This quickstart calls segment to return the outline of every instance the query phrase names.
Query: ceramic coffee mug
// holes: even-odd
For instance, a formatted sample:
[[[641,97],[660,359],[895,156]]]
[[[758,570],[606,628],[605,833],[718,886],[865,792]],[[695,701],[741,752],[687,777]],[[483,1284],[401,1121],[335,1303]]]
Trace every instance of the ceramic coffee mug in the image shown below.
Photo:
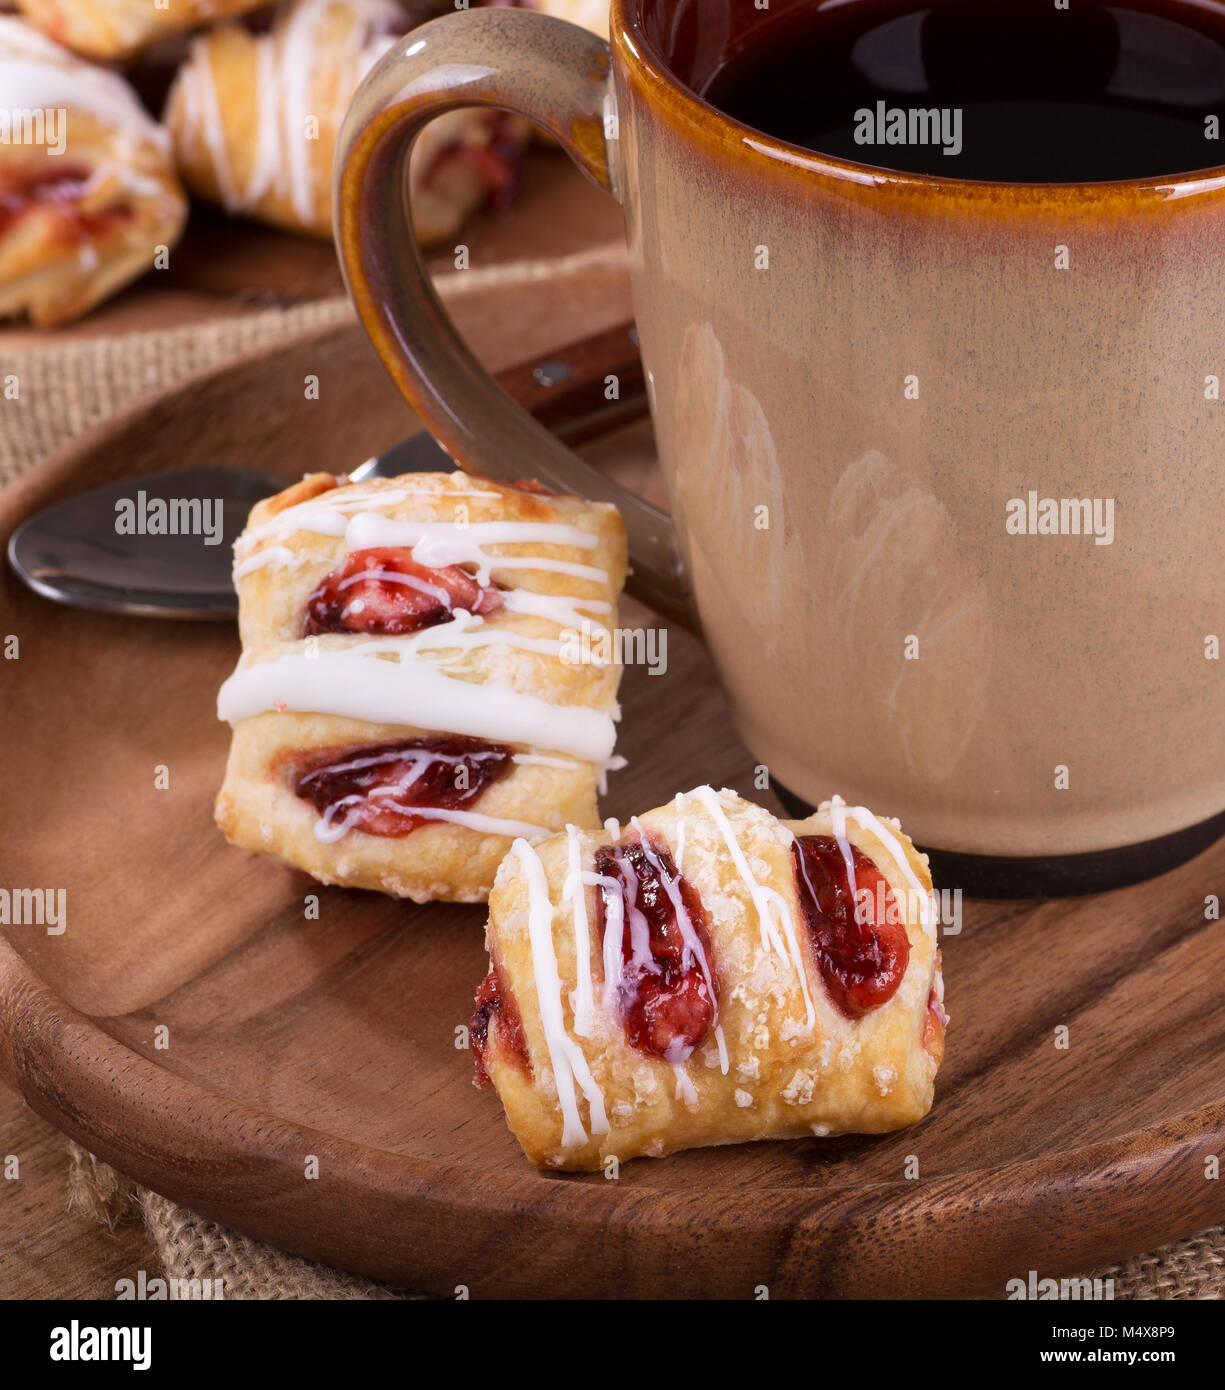
[[[666,611],[698,616],[747,746],[793,800],[815,803],[834,792],[900,818],[949,882],[1004,895],[1076,891],[1136,880],[1185,859],[1225,831],[1225,677],[1214,644],[1225,628],[1225,424],[1209,381],[1225,369],[1225,171],[1091,185],[998,185],[892,173],[811,153],[741,126],[694,95],[759,12],[723,1],[615,0],[611,45],[560,21],[504,8],[456,14],[416,29],[371,73],[348,118],[338,158],[336,209],[344,266],[360,315],[395,380],[438,438],[467,468],[499,478],[527,477],[622,505],[640,591]],[[504,397],[458,338],[430,286],[409,228],[404,165],[415,134],[437,114],[468,104],[510,108],[544,128],[625,208],[638,325],[673,521],[611,486]]]

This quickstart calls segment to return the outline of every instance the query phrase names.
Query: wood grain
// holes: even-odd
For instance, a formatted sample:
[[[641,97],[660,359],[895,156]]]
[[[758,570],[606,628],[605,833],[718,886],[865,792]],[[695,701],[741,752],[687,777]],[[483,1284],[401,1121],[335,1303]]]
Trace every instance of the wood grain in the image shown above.
[[[5,1232],[0,1257],[0,1300],[69,1299],[114,1299],[119,1279],[135,1279],[142,1269],[151,1277],[159,1273],[158,1257],[143,1224],[132,1220],[108,1225],[69,1210],[65,1196],[69,1152],[63,1135],[32,1112],[15,1092],[0,1086],[0,1164],[12,1154],[20,1163],[17,1179],[0,1181],[0,1228]]]
[[[223,844],[210,819],[229,734],[214,718],[215,691],[239,653],[232,629],[116,619],[54,608],[3,577],[0,632],[20,637],[20,660],[0,662],[0,702],[8,733],[0,774],[4,886],[67,889],[67,931],[9,925],[0,942],[0,1073],[45,1117],[141,1183],[252,1235],[314,1258],[427,1292],[493,1295],[751,1297],[762,1284],[775,1296],[927,1296],[1001,1291],[1007,1278],[1070,1273],[1148,1248],[1225,1218],[1225,1184],[1205,1179],[1205,1159],[1225,1151],[1224,928],[1204,918],[1204,896],[1225,890],[1225,844],[1158,881],[1098,898],[1040,904],[965,904],[964,931],[945,940],[950,1046],[930,1119],[900,1135],[714,1149],[624,1165],[618,1177],[537,1174],[524,1163],[492,1096],[470,1086],[471,1056],[454,1044],[483,968],[481,908],[412,905],[328,888]],[[172,464],[243,461],[293,477],[314,466],[343,467],[405,431],[404,409],[352,330],[340,330],[201,379],[101,430],[0,497],[0,537],[37,506],[87,485]],[[668,675],[626,674],[621,747],[631,766],[613,779],[603,810],[623,818],[704,780],[753,793],[753,758],[734,735],[709,660],[692,636],[670,630]],[[493,367],[618,321],[625,302],[599,286],[565,293],[534,312],[525,300],[460,308]],[[321,401],[302,401],[303,369],[321,374]],[[155,789],[156,767],[169,769],[169,789]],[[319,920],[303,911],[317,891]]]

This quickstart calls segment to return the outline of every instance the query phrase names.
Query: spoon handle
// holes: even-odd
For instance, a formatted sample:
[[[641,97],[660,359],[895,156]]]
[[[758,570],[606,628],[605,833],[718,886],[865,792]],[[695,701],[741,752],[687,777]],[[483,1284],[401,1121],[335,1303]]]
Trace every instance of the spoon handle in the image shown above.
[[[497,376],[498,384],[540,422],[568,443],[579,443],[647,414],[647,395],[636,330],[632,322],[624,322],[605,331],[566,346],[544,357],[510,368]]]

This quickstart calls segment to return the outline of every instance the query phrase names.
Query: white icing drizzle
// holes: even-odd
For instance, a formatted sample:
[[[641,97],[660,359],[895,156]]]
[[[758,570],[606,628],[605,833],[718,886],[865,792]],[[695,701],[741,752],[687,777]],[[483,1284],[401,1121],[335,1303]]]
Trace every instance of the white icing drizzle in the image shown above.
[[[188,128],[198,130],[213,166],[224,205],[231,213],[248,212],[272,191],[287,197],[299,223],[314,225],[317,188],[313,142],[308,136],[308,122],[313,116],[338,128],[349,98],[378,59],[394,45],[405,16],[394,0],[297,0],[280,10],[274,29],[256,41],[257,150],[248,179],[241,187],[229,157],[208,36],[196,40],[178,78]],[[315,111],[311,97],[321,60],[335,73],[333,110]],[[348,12],[351,20],[344,43],[324,43],[322,29],[330,11]]]
[[[584,875],[584,882],[596,887],[601,892],[605,909],[605,928],[602,946],[602,959],[604,979],[602,998],[603,1006],[607,1012],[615,1014],[623,977],[623,946],[625,923],[625,900],[620,879],[592,872]]]
[[[607,794],[608,784],[608,773],[620,771],[628,766],[628,761],[624,756],[615,755],[604,763],[600,770],[598,782],[598,791],[601,796]]]
[[[587,872],[580,876],[584,884],[596,887],[601,894],[605,908],[606,924],[602,948],[604,975],[602,1002],[607,1011],[615,1013],[624,976],[623,947],[627,904],[629,911],[631,958],[640,973],[651,973],[655,968],[650,948],[650,931],[645,916],[636,905],[638,880],[631,863],[624,859],[619,866],[623,878]],[[686,952],[697,961],[717,1010],[717,995],[707,956],[684,902],[677,881],[665,871],[635,816],[629,823],[639,834],[644,854],[656,871],[673,907]],[[716,1021],[714,1030],[722,1073],[726,1075],[730,1066],[723,1026]],[[605,822],[605,829],[616,840],[620,839],[620,827],[614,819]],[[683,1060],[665,1057],[673,1064],[679,1078],[683,1076]],[[578,882],[578,864],[572,853],[571,872]],[[692,1104],[697,1105],[697,1094],[692,1092]]]
[[[459,655],[465,651],[487,646],[503,645],[548,656],[558,656],[562,647],[557,639],[532,638],[505,629],[488,626],[482,617],[456,608],[448,622],[402,636],[380,636],[364,637],[360,634],[353,634],[354,640],[342,650],[367,653],[386,652],[411,657],[420,653],[454,651]],[[454,663],[438,658],[432,664],[440,668]],[[319,656],[323,660],[332,653],[320,651]]]
[[[632,961],[641,970],[649,967],[651,960],[649,940],[650,935],[649,926],[645,915],[636,905],[640,881],[631,863],[624,861],[618,866],[623,878],[623,890],[629,916]]]
[[[699,1098],[697,1092],[682,1063],[676,1063],[673,1068],[677,1083],[675,1095],[675,1099],[682,1101],[690,1110],[696,1110],[699,1106]]]
[[[840,796],[835,795],[828,804],[832,821],[836,812],[841,818],[845,830],[845,818],[849,818],[876,836],[886,847],[898,871],[914,894],[919,907],[921,925],[934,940],[936,935],[936,913],[931,894],[925,889],[915,873],[897,836],[869,810],[862,806],[848,806]]]
[[[590,956],[591,946],[590,926],[587,909],[586,884],[582,864],[580,833],[575,825],[567,824],[568,871],[561,900],[571,902],[574,926],[574,947],[576,966],[576,984],[572,1002],[575,1034],[582,1037],[590,1037],[594,1016],[593,987]]]
[[[840,797],[834,797],[831,802],[829,812],[833,831],[844,863],[854,919],[860,921],[861,908],[859,903],[857,882],[852,848],[846,836],[846,815],[845,804]]]
[[[256,58],[258,91],[257,96],[258,126],[256,156],[247,188],[242,193],[242,207],[236,210],[247,211],[255,208],[276,184],[281,164],[277,110],[277,80],[275,47],[271,42],[259,44]]]
[[[145,110],[131,88],[118,74],[80,59],[17,18],[0,16],[0,89],[6,109],[36,109],[59,108],[84,111],[123,132],[164,149],[169,146],[166,132]]]
[[[554,910],[543,865],[537,853],[524,839],[517,839],[510,851],[518,857],[528,896],[528,925],[535,984],[540,1015],[563,1118],[562,1147],[581,1148],[589,1139],[578,1110],[575,1082],[588,1102],[590,1127],[592,1135],[609,1133],[603,1094],[595,1082],[581,1048],[566,1034],[561,983],[553,941]]]
[[[678,793],[673,802],[676,819],[676,825],[674,851],[674,861],[679,874],[683,874],[683,864],[686,841],[686,825],[683,813],[683,794]]]
[[[271,519],[245,531],[237,540],[234,547],[236,559],[245,560],[266,540],[285,538],[299,531],[334,537],[344,535],[352,513],[369,505],[390,506],[405,501],[408,494],[398,488],[391,490],[373,490],[333,489],[284,509]]]
[[[805,1005],[805,1029],[810,1030],[815,1023],[816,1010],[809,988],[807,973],[794,918],[787,899],[776,890],[764,886],[755,877],[714,790],[708,786],[702,786],[689,793],[703,804],[720,831],[734,864],[752,899],[758,913],[763,947],[776,953],[789,961],[799,982]]]
[[[473,683],[447,676],[432,663],[404,651],[396,662],[366,655],[384,645],[375,641],[355,648],[283,655],[271,661],[239,667],[223,685],[218,696],[218,718],[231,723],[273,710],[329,714],[384,725],[398,725],[460,734],[570,754],[583,761],[601,763],[612,756],[616,729],[610,714],[580,706],[556,706],[543,699],[502,685]]]
[[[657,873],[671,904],[684,944],[685,952],[696,960],[702,973],[711,1001],[715,1004],[717,1021],[717,993],[705,950],[687,909],[677,880],[667,873],[651,846],[649,838],[636,817],[632,817],[630,824],[639,834],[644,854]],[[722,1041],[722,1025],[717,1025],[722,1069],[725,1075],[727,1070],[726,1048]],[[649,958],[649,930],[647,952]],[[681,872],[677,864],[678,877]]]
[[[477,583],[489,585],[492,570],[519,569],[556,572],[607,583],[607,572],[594,567],[535,557],[490,556],[483,544],[551,544],[591,550],[599,544],[597,536],[580,528],[558,523],[489,522],[463,525],[453,522],[401,522],[367,508],[369,503],[385,507],[404,501],[413,489],[398,487],[393,491],[329,492],[289,507],[272,519],[246,532],[235,545],[235,581],[269,565],[279,569],[302,561],[286,546],[264,544],[302,531],[329,536],[344,535],[346,552],[375,548],[410,548],[416,562],[427,568],[470,565]],[[607,629],[592,617],[610,615],[613,606],[606,600],[542,594],[515,587],[502,593],[505,612],[545,619],[563,628],[581,628],[584,621],[591,623],[594,637]],[[458,494],[418,488],[417,492],[445,499]],[[409,577],[389,576],[409,583]]]
[[[511,589],[501,592],[506,613],[538,617],[557,624],[561,628],[579,629],[584,621],[590,622],[593,640],[606,630],[605,625],[592,620],[589,614],[609,614],[613,605],[602,600],[538,594],[524,589]],[[266,545],[257,552],[235,562],[233,574],[236,583],[254,572],[269,566],[279,569],[298,568],[313,557],[297,553],[285,546]],[[409,576],[390,575],[391,580],[409,582]],[[560,644],[555,641],[550,649],[553,654],[560,654]]]
[[[693,944],[691,948],[688,932],[692,932],[692,925],[677,886],[666,879],[661,872],[661,879],[676,910],[686,944],[698,958],[712,1001],[717,999],[714,983],[700,939],[693,933]],[[677,813],[674,861],[678,876],[683,874],[682,864],[685,846],[685,822],[681,809],[682,797],[679,793],[675,799]],[[714,1030],[721,1072],[726,1075],[729,1069],[729,1057],[723,1027],[716,1014]],[[631,823],[640,830],[636,818]]]
[[[493,817],[478,813],[446,808],[414,806],[407,810],[407,814],[424,819],[452,822],[491,835],[510,838],[521,837],[536,843],[556,833],[550,828],[516,820]],[[328,825],[322,819],[313,827],[316,838],[325,843],[332,843],[343,837],[352,827],[352,818],[347,818],[343,821]],[[365,797],[356,796],[335,804],[340,805],[350,801],[361,803]]]
[[[235,583],[255,572],[270,565],[274,565],[277,569],[290,568],[298,568],[308,560],[307,556],[298,554],[285,546],[269,545],[247,559],[242,560],[234,559],[233,576]]]
[[[405,762],[408,770],[397,781],[343,797],[330,805],[314,825],[313,834],[322,843],[335,843],[345,836],[360,818],[362,808],[372,802],[393,801],[406,792],[435,764],[442,763],[453,767],[492,755],[479,753],[458,755],[425,748],[417,748],[355,757],[321,768],[318,772],[358,771],[383,764]],[[549,828],[520,821],[493,817],[473,812],[425,805],[405,807],[405,813],[422,819],[448,821],[489,834],[512,838],[518,836],[537,841],[553,833]],[[305,785],[316,774],[310,774],[302,780]]]
[[[720,1069],[723,1075],[727,1075],[729,1068],[729,1056],[724,1031],[721,1024],[716,1024],[714,1032],[718,1053]]]
[[[411,475],[403,475],[395,479],[397,489],[404,495],[425,496],[444,501],[459,497],[500,501],[503,494],[495,490],[461,486],[454,480],[461,475],[449,474],[431,481],[434,475],[419,475],[423,481],[410,482]],[[376,459],[369,459],[366,463],[374,463]],[[468,481],[467,475],[462,476]]]
[[[340,592],[357,584],[372,581],[410,588],[433,599],[445,607],[450,607],[450,597],[448,592],[443,586],[414,575],[386,569],[366,569],[360,573],[351,575],[340,582],[337,587]],[[351,609],[346,606],[345,614],[354,611],[360,612],[361,608]]]
[[[198,123],[217,178],[218,187],[224,206],[232,212],[245,211],[252,203],[238,190],[228,153],[227,138],[220,107],[220,101],[209,62],[194,65],[188,64],[185,70],[186,91],[192,116]]]
[[[281,41],[277,74],[284,99],[281,115],[283,119],[282,144],[289,181],[289,196],[295,215],[301,223],[309,223],[313,213],[314,180],[310,145],[306,137],[306,123],[312,113],[311,93],[321,24],[330,6],[329,0],[301,0],[289,10],[279,37]]]
[[[349,552],[374,548],[410,547],[416,562],[431,569],[457,565],[470,566],[478,584],[489,585],[493,570],[520,569],[554,572],[607,583],[607,571],[595,567],[537,556],[515,557],[488,554],[483,545],[540,543],[594,550],[599,544],[597,535],[566,524],[498,521],[460,525],[454,522],[432,522],[394,519],[372,510],[354,515],[345,532],[346,546]]]
[[[577,771],[582,765],[578,760],[535,753],[515,753],[513,760],[516,764],[553,767],[567,771]],[[627,760],[619,755],[613,755],[601,766],[600,789],[602,794],[606,789],[606,773],[610,771],[620,771],[627,765]]]
[[[514,763],[522,765],[545,766],[565,770],[575,770],[582,765],[575,760],[533,753],[516,753],[513,758]]]
[[[491,835],[509,837],[519,836],[531,841],[538,841],[548,838],[555,833],[555,829],[512,819],[494,817],[475,812],[431,807],[413,807],[412,814],[423,818],[449,821]]]
[[[503,595],[506,612],[537,617],[556,623],[559,627],[580,629],[584,620],[590,621],[590,614],[609,615],[613,606],[605,600],[583,599],[566,596],[545,595],[521,588],[505,591]],[[606,630],[603,624],[592,623],[593,638]]]

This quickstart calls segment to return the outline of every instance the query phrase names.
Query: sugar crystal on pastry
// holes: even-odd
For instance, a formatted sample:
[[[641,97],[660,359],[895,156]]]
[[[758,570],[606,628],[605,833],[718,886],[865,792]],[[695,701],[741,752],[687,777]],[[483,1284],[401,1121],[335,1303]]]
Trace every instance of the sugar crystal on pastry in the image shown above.
[[[612,625],[626,567],[624,530],[616,508],[458,475],[415,474],[352,485],[318,474],[256,507],[234,553],[243,657],[219,694],[218,714],[234,726],[230,758],[217,805],[217,821],[232,843],[276,856],[326,881],[419,899],[484,900],[502,857],[516,838],[544,839],[569,822],[597,826],[596,791],[614,756],[618,668],[564,661],[563,633],[583,622]]]
[[[730,791],[700,787],[645,815],[592,832],[572,826],[545,842],[517,841],[496,876],[487,931],[490,966],[470,1029],[479,1081],[491,1080],[527,1158],[540,1166],[580,1170],[696,1146],[818,1134],[881,1133],[916,1122],[928,1112],[944,1044],[943,990],[928,864],[895,824],[834,798],[805,821],[782,821]]]

